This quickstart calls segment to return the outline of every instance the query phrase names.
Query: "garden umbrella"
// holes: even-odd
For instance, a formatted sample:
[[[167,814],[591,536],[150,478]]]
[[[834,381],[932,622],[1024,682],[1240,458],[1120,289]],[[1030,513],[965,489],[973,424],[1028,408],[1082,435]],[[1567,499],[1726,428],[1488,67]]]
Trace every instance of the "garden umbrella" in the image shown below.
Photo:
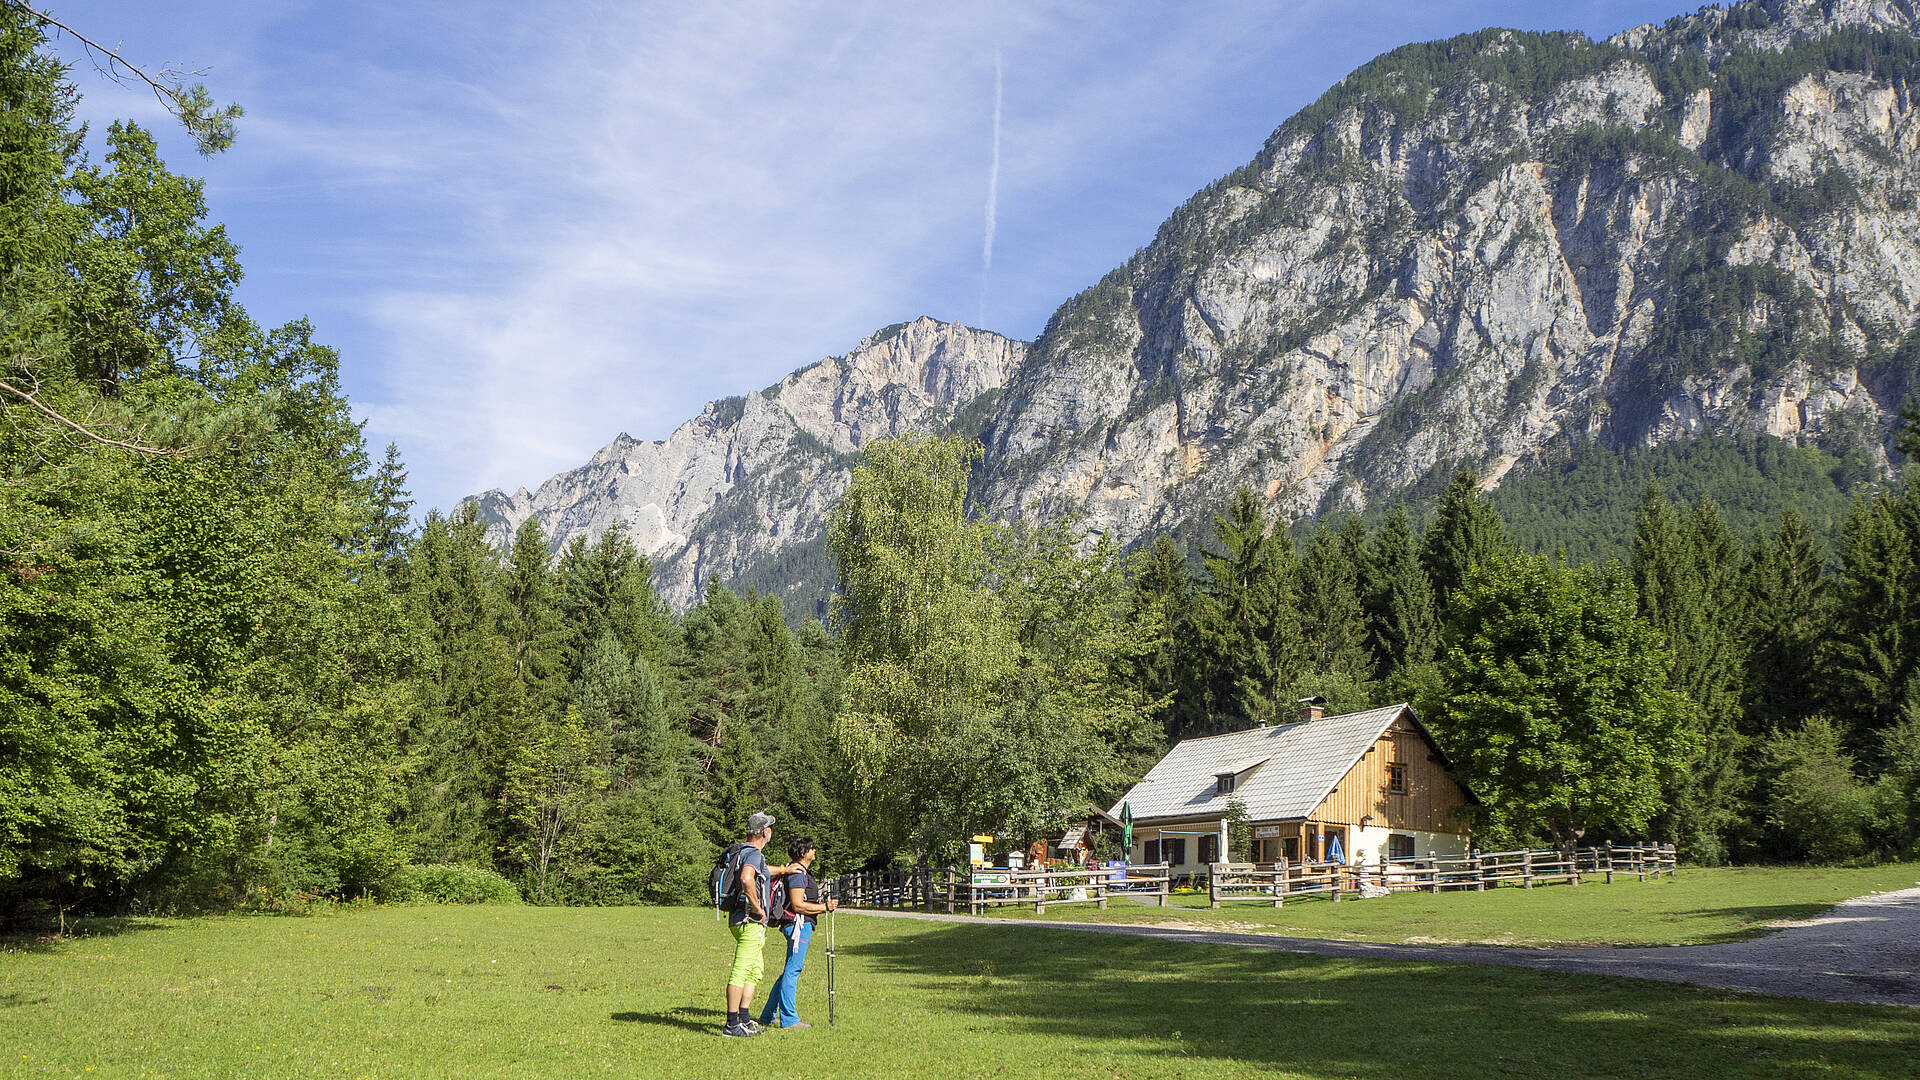
[[[1130,806],[1130,802],[1123,802],[1119,820],[1122,828],[1121,844],[1123,856],[1127,855],[1131,850],[1133,827],[1133,816]]]

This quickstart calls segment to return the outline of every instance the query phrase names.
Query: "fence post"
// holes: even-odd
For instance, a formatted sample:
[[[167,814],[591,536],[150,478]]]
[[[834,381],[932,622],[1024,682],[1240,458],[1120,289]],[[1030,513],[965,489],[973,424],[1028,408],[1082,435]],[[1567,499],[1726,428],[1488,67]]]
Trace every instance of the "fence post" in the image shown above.
[[[1221,908],[1221,899],[1219,893],[1218,864],[1209,864],[1208,871],[1208,888],[1211,908],[1216,909]]]
[[[1571,885],[1576,886],[1580,884],[1578,848],[1574,848],[1571,853],[1568,882]]]
[[[1475,892],[1485,892],[1485,880],[1481,854],[1477,850],[1469,852],[1469,869],[1473,876]]]
[[[1613,884],[1613,856],[1614,846],[1610,843],[1604,848],[1605,868],[1605,880],[1608,885]]]
[[[1533,888],[1532,848],[1524,849],[1522,862],[1523,888],[1528,889]]]

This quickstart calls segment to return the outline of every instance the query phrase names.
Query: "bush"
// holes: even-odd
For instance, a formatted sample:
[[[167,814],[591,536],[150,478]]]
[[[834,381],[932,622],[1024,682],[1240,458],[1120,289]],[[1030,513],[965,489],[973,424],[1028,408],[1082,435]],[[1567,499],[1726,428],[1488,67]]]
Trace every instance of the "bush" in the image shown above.
[[[462,864],[427,864],[407,866],[394,875],[389,884],[389,899],[399,902],[474,904],[483,903],[518,903],[522,900],[518,889],[510,882],[491,870]]]

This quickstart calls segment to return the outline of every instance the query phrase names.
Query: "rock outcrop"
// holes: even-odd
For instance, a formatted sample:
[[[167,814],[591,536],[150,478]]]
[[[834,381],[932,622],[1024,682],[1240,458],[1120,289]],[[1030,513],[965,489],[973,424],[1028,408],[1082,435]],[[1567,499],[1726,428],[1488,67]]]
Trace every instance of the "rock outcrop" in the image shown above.
[[[698,585],[714,577],[736,581],[785,548],[817,539],[828,506],[847,484],[864,442],[905,432],[941,432],[978,425],[1024,357],[1028,345],[1003,336],[924,318],[879,330],[846,355],[819,361],[756,393],[714,401],[664,441],[638,441],[623,433],[582,467],[550,478],[533,493],[492,491],[472,499],[496,544],[505,544],[526,518],[537,517],[556,550],[576,535],[595,539],[617,521],[654,564],[659,591],[676,608],[693,602]]]
[[[1245,484],[1289,517],[1367,506],[1434,487],[1460,465],[1476,465],[1489,483],[1567,444],[1648,445],[1707,432],[1762,432],[1797,441],[1866,443],[1884,460],[1889,424],[1920,366],[1920,119],[1912,95],[1920,80],[1920,22],[1909,0],[1761,0],[1626,31],[1610,40],[1493,30],[1396,50],[1364,66],[1279,128],[1252,162],[1189,199],[1134,258],[1061,307],[1033,346],[925,319],[875,335],[844,359],[823,361],[756,395],[717,402],[662,444],[616,440],[585,467],[549,480],[537,493],[479,497],[501,534],[536,513],[557,541],[622,520],[658,564],[663,593],[683,605],[710,575],[775,587],[808,574],[817,593],[819,528],[863,440],[904,430],[977,432],[986,449],[973,498],[1000,518],[1073,513],[1124,541],[1200,525],[1233,489]]]

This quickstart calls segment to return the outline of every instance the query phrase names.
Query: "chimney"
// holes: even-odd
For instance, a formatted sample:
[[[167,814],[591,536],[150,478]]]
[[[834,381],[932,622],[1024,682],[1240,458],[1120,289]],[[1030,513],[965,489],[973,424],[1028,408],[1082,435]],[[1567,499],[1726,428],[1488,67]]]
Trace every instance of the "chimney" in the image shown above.
[[[1311,721],[1322,718],[1324,714],[1325,698],[1321,696],[1313,696],[1296,700],[1298,704],[1304,706],[1304,720]]]

